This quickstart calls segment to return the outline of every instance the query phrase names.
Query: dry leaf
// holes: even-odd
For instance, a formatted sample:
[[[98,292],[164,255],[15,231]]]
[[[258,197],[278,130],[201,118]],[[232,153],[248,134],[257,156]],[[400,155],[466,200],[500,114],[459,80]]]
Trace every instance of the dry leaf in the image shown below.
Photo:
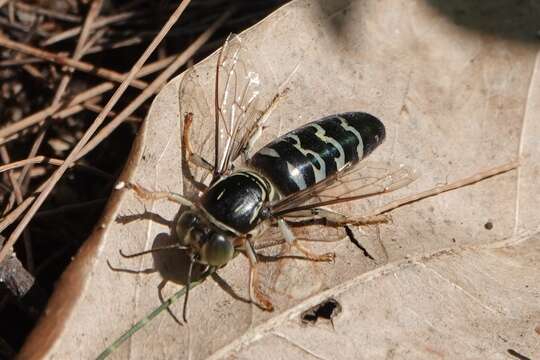
[[[389,201],[520,158],[520,169],[392,211],[393,223],[381,227],[379,233],[355,228],[354,235],[375,259],[371,260],[350,241],[312,246],[317,251],[336,251],[337,258],[334,264],[289,260],[265,264],[263,271],[265,285],[277,308],[273,313],[263,312],[242,300],[247,298],[247,261],[240,256],[219,272],[220,279],[210,279],[192,291],[189,307],[189,325],[180,326],[165,312],[148,324],[115,352],[114,358],[300,358],[304,359],[417,358],[511,358],[517,354],[540,359],[540,247],[537,205],[540,201],[540,144],[540,93],[538,44],[529,37],[530,26],[507,28],[514,37],[456,24],[452,16],[474,17],[476,9],[459,0],[440,7],[438,1],[406,0],[316,2],[296,0],[276,12],[241,36],[264,84],[261,96],[267,100],[290,74],[289,92],[273,114],[266,139],[328,114],[353,110],[370,112],[384,120],[388,140],[372,155],[372,159],[403,163],[417,169],[422,176],[411,185],[392,194],[344,206],[348,213],[362,213]],[[135,252],[169,241],[169,226],[143,219],[125,223],[145,211],[144,205],[130,193],[115,192],[102,220],[60,282],[45,315],[23,349],[20,358],[93,358],[139,319],[159,305],[158,287],[163,278],[178,279],[186,266],[176,252],[135,259],[120,258],[118,251]],[[122,177],[156,190],[183,191],[180,157],[179,76],[157,95]],[[332,297],[341,308],[311,325],[301,323],[302,313]],[[207,102],[211,103],[213,74],[214,54],[199,68]],[[145,209],[172,221],[179,208],[161,202],[147,204]],[[114,266],[138,271],[155,267],[160,271],[150,274],[132,274],[110,271],[107,260]],[[194,129],[202,134],[212,128],[212,118],[194,118]],[[521,24],[523,13],[502,14],[509,23]],[[162,287],[165,297],[180,288],[170,281]],[[181,316],[181,301],[172,307],[172,313]]]

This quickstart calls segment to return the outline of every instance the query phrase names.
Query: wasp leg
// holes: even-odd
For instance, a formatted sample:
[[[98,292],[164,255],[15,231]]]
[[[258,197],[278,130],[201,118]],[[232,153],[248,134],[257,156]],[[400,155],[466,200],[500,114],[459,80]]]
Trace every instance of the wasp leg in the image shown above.
[[[179,204],[187,206],[192,209],[196,207],[190,200],[178,194],[170,192],[150,191],[135,183],[128,183],[120,182],[116,187],[117,190],[124,188],[128,189],[133,191],[138,198],[145,200],[165,200]]]
[[[167,280],[164,279],[159,283],[158,288],[158,297],[162,305],[165,304],[165,299],[163,296],[163,290],[167,283]],[[178,325],[182,326],[182,324],[180,321],[173,312],[169,305],[166,305],[166,310],[173,319]]]
[[[276,107],[280,99],[288,92],[288,88],[287,88],[275,95],[271,102],[264,111],[261,112],[257,120],[253,125],[248,134],[248,138],[242,151],[242,155],[246,163],[251,159],[250,153],[251,151],[262,134],[264,129],[264,125],[267,120]]]
[[[384,224],[389,223],[392,218],[388,215],[384,214],[368,216],[348,216],[328,209],[320,208],[314,208],[312,209],[299,211],[289,214],[285,217],[287,222],[292,226],[321,225],[336,227],[340,227],[350,225],[364,226],[367,225]]]
[[[268,311],[273,311],[273,305],[268,296],[263,293],[260,288],[258,277],[257,267],[258,263],[257,260],[257,256],[252,244],[246,239],[245,253],[250,263],[249,288],[249,293],[250,301],[258,306],[262,309]]]
[[[254,247],[256,250],[260,250],[268,248],[274,247],[285,244],[287,241],[282,238],[280,239],[273,239],[269,241],[262,242],[258,242]],[[340,242],[345,236],[337,236],[335,237],[326,238],[322,239],[304,238],[298,238],[297,241],[300,242],[308,242],[329,243]],[[293,223],[289,222],[288,225],[292,226],[296,226],[297,223]],[[301,225],[304,226],[306,225]]]
[[[182,134],[182,169],[184,177],[199,191],[205,191],[208,187],[201,182],[196,180],[188,164],[191,163],[212,173],[214,171],[214,167],[205,159],[201,156],[194,153],[192,150],[190,139],[190,130],[193,119],[193,113],[187,113],[184,118]]]
[[[335,258],[335,253],[331,252],[323,254],[314,254],[300,244],[298,240],[295,237],[292,231],[284,219],[278,219],[277,222],[280,229],[285,239],[286,243],[289,248],[292,246],[294,247],[304,254],[306,258],[310,260],[315,261],[333,262]]]
[[[152,274],[157,272],[158,270],[154,268],[149,268],[138,270],[126,268],[121,268],[113,266],[107,258],[106,262],[110,270],[116,272],[120,272],[134,274]]]

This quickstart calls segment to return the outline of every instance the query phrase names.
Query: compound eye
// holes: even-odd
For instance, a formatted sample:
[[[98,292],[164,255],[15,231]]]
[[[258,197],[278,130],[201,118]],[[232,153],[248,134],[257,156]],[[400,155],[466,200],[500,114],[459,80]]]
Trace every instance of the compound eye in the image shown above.
[[[190,212],[184,212],[180,217],[178,221],[178,226],[182,226],[186,229],[193,227],[195,227],[199,222],[199,218],[194,214]]]
[[[192,230],[198,226],[200,222],[199,218],[194,214],[190,212],[184,212],[177,221],[176,226],[176,233],[177,237],[182,245],[188,245],[189,241],[189,236],[187,236],[190,232]]]
[[[208,240],[202,247],[201,251],[202,259],[206,261],[209,265],[214,266],[221,266],[227,264],[232,258],[234,254],[234,248],[232,244],[223,234],[214,232],[210,236]]]

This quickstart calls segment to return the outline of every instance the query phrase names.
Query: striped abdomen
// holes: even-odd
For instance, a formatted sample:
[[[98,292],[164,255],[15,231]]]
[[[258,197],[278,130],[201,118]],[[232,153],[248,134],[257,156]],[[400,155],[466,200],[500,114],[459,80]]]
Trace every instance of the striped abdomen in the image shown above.
[[[251,159],[250,166],[263,174],[271,181],[284,196],[307,188],[321,181],[351,164],[357,163],[371,153],[385,139],[385,128],[381,121],[369,114],[360,112],[351,112],[332,115],[305,125],[278,138],[255,153]]]

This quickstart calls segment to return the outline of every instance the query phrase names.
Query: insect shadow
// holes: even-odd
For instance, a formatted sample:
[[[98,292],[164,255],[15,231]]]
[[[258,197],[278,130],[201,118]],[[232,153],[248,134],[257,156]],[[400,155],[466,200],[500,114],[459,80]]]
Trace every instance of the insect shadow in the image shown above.
[[[124,253],[120,248],[119,252],[122,257],[126,259],[130,259],[146,255],[152,255],[153,267],[139,270],[118,267],[114,266],[107,260],[107,264],[112,271],[134,274],[149,274],[158,272],[163,279],[157,287],[159,300],[162,304],[165,302],[163,294],[163,289],[169,281],[185,286],[188,284],[189,276],[190,258],[187,250],[183,249],[173,248],[178,243],[178,239],[170,233],[164,232],[157,234],[153,240],[151,249],[133,254]],[[148,220],[166,226],[171,229],[183,211],[179,211],[174,220],[170,221],[155,213],[146,210],[141,214],[122,215],[117,217],[116,222],[123,224],[127,224],[135,221]],[[237,294],[231,286],[220,276],[214,272],[210,276],[218,285],[218,286],[236,300],[250,304],[249,300]],[[192,270],[191,278],[191,282],[202,280],[207,276],[206,267],[199,263],[195,263]],[[168,312],[179,325],[183,324],[168,307]]]

